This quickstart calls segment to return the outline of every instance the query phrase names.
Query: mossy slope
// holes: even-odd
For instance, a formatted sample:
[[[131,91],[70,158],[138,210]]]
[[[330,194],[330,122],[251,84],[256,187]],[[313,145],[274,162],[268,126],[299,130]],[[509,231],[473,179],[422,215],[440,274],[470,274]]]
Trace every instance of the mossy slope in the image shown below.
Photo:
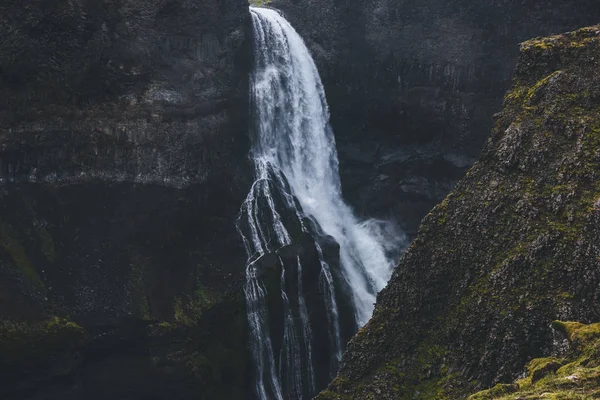
[[[553,357],[549,358],[533,359],[527,366],[527,376],[511,384],[500,384],[491,389],[474,394],[467,400],[530,400],[539,399],[562,400],[584,400],[600,398],[600,324],[585,325],[573,322],[563,322],[555,321],[555,327],[565,335],[570,345],[569,351],[564,357],[558,358]]]
[[[246,312],[242,290],[244,253],[235,227],[224,218],[207,219],[198,209],[204,188],[175,189],[150,185],[134,185],[124,182],[107,185],[98,182],[74,185],[8,184],[0,187],[0,365],[0,398],[4,400],[83,398],[91,400],[126,396],[131,399],[166,398],[223,399],[240,398],[249,391],[248,381],[249,355],[246,343]],[[203,229],[222,233],[222,247],[213,246]],[[223,215],[236,215],[239,206],[236,202]],[[66,329],[77,322],[82,330]],[[235,237],[226,238],[228,230],[234,231]],[[228,248],[240,251],[219,251]]]
[[[400,262],[387,288],[379,294],[374,317],[349,344],[339,376],[318,399],[463,399],[475,391],[515,379],[529,359],[552,354],[554,344],[551,324],[552,320],[575,320],[589,322],[600,321],[600,97],[600,27],[596,26],[571,33],[523,43],[512,90],[507,94],[503,111],[495,116],[494,127],[482,157],[450,195],[423,220],[417,238]]]
[[[128,398],[135,399],[161,398],[196,399],[227,399],[244,398],[247,392],[249,359],[246,349],[246,324],[244,303],[241,295],[223,298],[216,304],[203,309],[193,309],[184,302],[180,302],[180,317],[172,323],[133,319],[108,326],[81,326],[67,318],[52,316],[36,322],[12,322],[5,320],[0,322],[0,398],[8,400],[81,398],[92,399],[117,398],[124,392],[130,393]]]

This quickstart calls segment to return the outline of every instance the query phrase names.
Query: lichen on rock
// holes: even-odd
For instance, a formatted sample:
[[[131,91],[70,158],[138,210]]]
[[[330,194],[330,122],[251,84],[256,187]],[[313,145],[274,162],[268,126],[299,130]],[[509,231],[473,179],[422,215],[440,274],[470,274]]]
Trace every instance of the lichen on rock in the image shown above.
[[[248,167],[248,95],[251,46],[250,18],[247,1],[189,0],[85,0],[34,0],[26,2],[1,2],[0,11],[0,217],[0,399],[108,398],[155,399],[239,398],[248,383],[244,300],[238,295],[243,285],[245,253],[233,221],[253,179]],[[183,354],[201,354],[211,365],[211,379],[199,379]],[[220,379],[230,370],[230,380]]]
[[[91,339],[89,333],[76,323],[65,318],[52,316],[43,320],[32,323],[5,321],[0,322],[0,380],[5,388],[10,387],[11,381],[22,378],[23,374],[38,375],[37,379],[44,375],[53,375],[58,376],[70,373],[79,363],[81,350]]]
[[[513,384],[499,384],[490,389],[475,394],[469,397],[468,400],[516,400],[523,399],[582,400],[594,399],[600,397],[600,323],[588,325],[579,323],[555,321],[553,327],[566,336],[570,346],[568,353],[559,359],[554,357],[537,359],[530,361],[527,366],[527,376],[518,380]]]
[[[576,320],[588,323],[600,320],[600,206],[600,59],[600,27],[596,26],[563,35],[523,43],[512,89],[506,96],[503,110],[495,116],[493,131],[481,158],[450,195],[423,220],[416,239],[401,260],[388,286],[379,294],[373,318],[349,344],[338,379],[318,398],[389,399],[463,399],[473,392],[501,383],[493,390],[507,396],[514,388],[510,383],[522,372],[527,360],[553,355],[554,347],[552,320]],[[530,373],[540,385],[559,366],[555,359],[547,359]]]

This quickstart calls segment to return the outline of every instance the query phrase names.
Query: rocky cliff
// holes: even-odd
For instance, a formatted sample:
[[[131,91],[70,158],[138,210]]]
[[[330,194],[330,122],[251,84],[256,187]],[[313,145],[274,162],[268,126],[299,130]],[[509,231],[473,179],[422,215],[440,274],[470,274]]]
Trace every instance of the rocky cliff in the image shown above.
[[[251,48],[247,2],[240,0],[88,0],[56,0],[52,1],[3,1],[0,5],[0,239],[0,397],[4,399],[207,398],[241,398],[246,391],[245,309],[241,292],[245,254],[233,222],[252,180],[247,163],[248,81]]]
[[[509,383],[522,372],[527,361],[535,357],[549,357],[560,350],[551,325],[553,320],[568,320],[588,323],[600,320],[600,188],[599,184],[600,164],[600,26],[594,26],[571,33],[523,42],[512,88],[505,97],[503,110],[495,116],[492,133],[481,158],[445,200],[431,211],[423,221],[416,239],[401,260],[389,285],[379,294],[374,316],[349,344],[339,375],[319,399],[459,399],[496,383]]]
[[[528,363],[526,376],[511,384],[499,384],[490,389],[471,395],[467,400],[504,400],[537,399],[545,398],[571,400],[585,400],[597,398],[600,393],[600,324],[585,325],[580,323],[555,321],[553,325],[557,336],[564,348],[559,357],[537,358]]]
[[[508,90],[516,62],[518,43],[533,37],[555,34],[597,23],[600,19],[600,4],[594,0],[554,0],[541,3],[512,0],[474,2],[466,0],[390,0],[358,1],[275,0],[271,3],[285,12],[286,16],[306,40],[318,64],[331,108],[332,122],[337,139],[342,179],[346,198],[362,213],[397,219],[412,239],[421,220],[434,205],[440,202],[478,157],[491,129],[491,117],[501,106],[504,93]]]

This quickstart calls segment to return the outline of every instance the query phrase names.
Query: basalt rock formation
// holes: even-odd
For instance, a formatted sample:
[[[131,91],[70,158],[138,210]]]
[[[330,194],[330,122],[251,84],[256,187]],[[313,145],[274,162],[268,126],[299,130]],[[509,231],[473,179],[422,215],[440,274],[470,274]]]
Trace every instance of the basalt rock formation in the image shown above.
[[[246,255],[234,223],[252,180],[249,161],[248,70],[252,67],[248,4],[241,0],[33,0],[25,2],[6,0],[0,6],[0,398],[9,400],[66,399],[246,399],[251,391],[246,316],[242,288]],[[427,217],[415,242],[379,301],[375,317],[350,344],[340,376],[321,397],[434,398],[464,396],[495,383],[512,381],[530,358],[555,352],[551,320],[598,321],[598,155],[598,28],[589,29],[524,45],[517,78],[482,159],[447,200]],[[511,78],[515,58],[509,50],[522,38],[581,25],[600,16],[596,0],[554,1],[529,6],[510,0],[493,4],[454,2],[326,2],[276,0],[312,48],[326,88],[339,147],[344,191],[361,213],[395,218],[414,236],[419,219],[452,188],[480,152],[491,116]],[[303,236],[282,252],[317,260],[316,246]],[[316,284],[305,286],[313,301],[322,292]],[[335,243],[323,251],[336,253]]]
[[[55,0],[51,1],[3,1],[0,5],[0,337],[0,397],[4,399],[104,399],[241,398],[248,392],[245,308],[241,289],[245,254],[235,226],[235,219],[252,179],[246,156],[248,149],[248,75],[250,66],[249,17],[246,1],[180,0],[102,0],[80,1]]]
[[[596,23],[600,20],[600,4],[594,0],[552,0],[541,3],[515,0],[490,1],[446,0],[381,0],[369,1],[275,0],[270,4],[282,10],[308,44],[319,68],[331,109],[333,127],[336,134],[345,197],[361,214],[395,218],[412,239],[421,220],[433,206],[441,201],[479,156],[492,126],[492,115],[500,109],[504,93],[508,90],[516,63],[518,43],[533,37],[556,34]]]
[[[513,86],[506,96],[503,110],[494,117],[494,128],[481,158],[445,200],[425,217],[416,239],[400,262],[388,286],[379,294],[373,319],[349,342],[339,375],[319,399],[459,399],[497,383],[509,383],[523,372],[524,365],[533,358],[555,356],[560,349],[551,325],[554,320],[592,322],[600,321],[600,73],[600,25],[565,34],[522,43]]]

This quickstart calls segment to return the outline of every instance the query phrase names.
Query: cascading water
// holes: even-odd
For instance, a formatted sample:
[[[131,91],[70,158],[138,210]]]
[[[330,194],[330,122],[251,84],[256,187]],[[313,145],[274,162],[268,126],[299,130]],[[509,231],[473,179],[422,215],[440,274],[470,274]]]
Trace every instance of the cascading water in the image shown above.
[[[310,398],[336,373],[341,355],[343,343],[347,336],[341,331],[355,329],[365,324],[372,314],[376,293],[384,287],[392,272],[389,250],[399,248],[401,239],[390,245],[378,229],[377,221],[359,221],[342,198],[334,136],[329,126],[329,116],[323,88],[317,69],[302,39],[285,19],[274,9],[252,8],[255,66],[251,84],[253,115],[255,119],[255,133],[251,156],[254,163],[256,180],[243,204],[237,224],[248,254],[246,296],[251,346],[256,368],[255,390],[260,400]],[[344,322],[344,294],[348,301],[352,323]],[[272,278],[270,271],[278,271],[277,279]]]

